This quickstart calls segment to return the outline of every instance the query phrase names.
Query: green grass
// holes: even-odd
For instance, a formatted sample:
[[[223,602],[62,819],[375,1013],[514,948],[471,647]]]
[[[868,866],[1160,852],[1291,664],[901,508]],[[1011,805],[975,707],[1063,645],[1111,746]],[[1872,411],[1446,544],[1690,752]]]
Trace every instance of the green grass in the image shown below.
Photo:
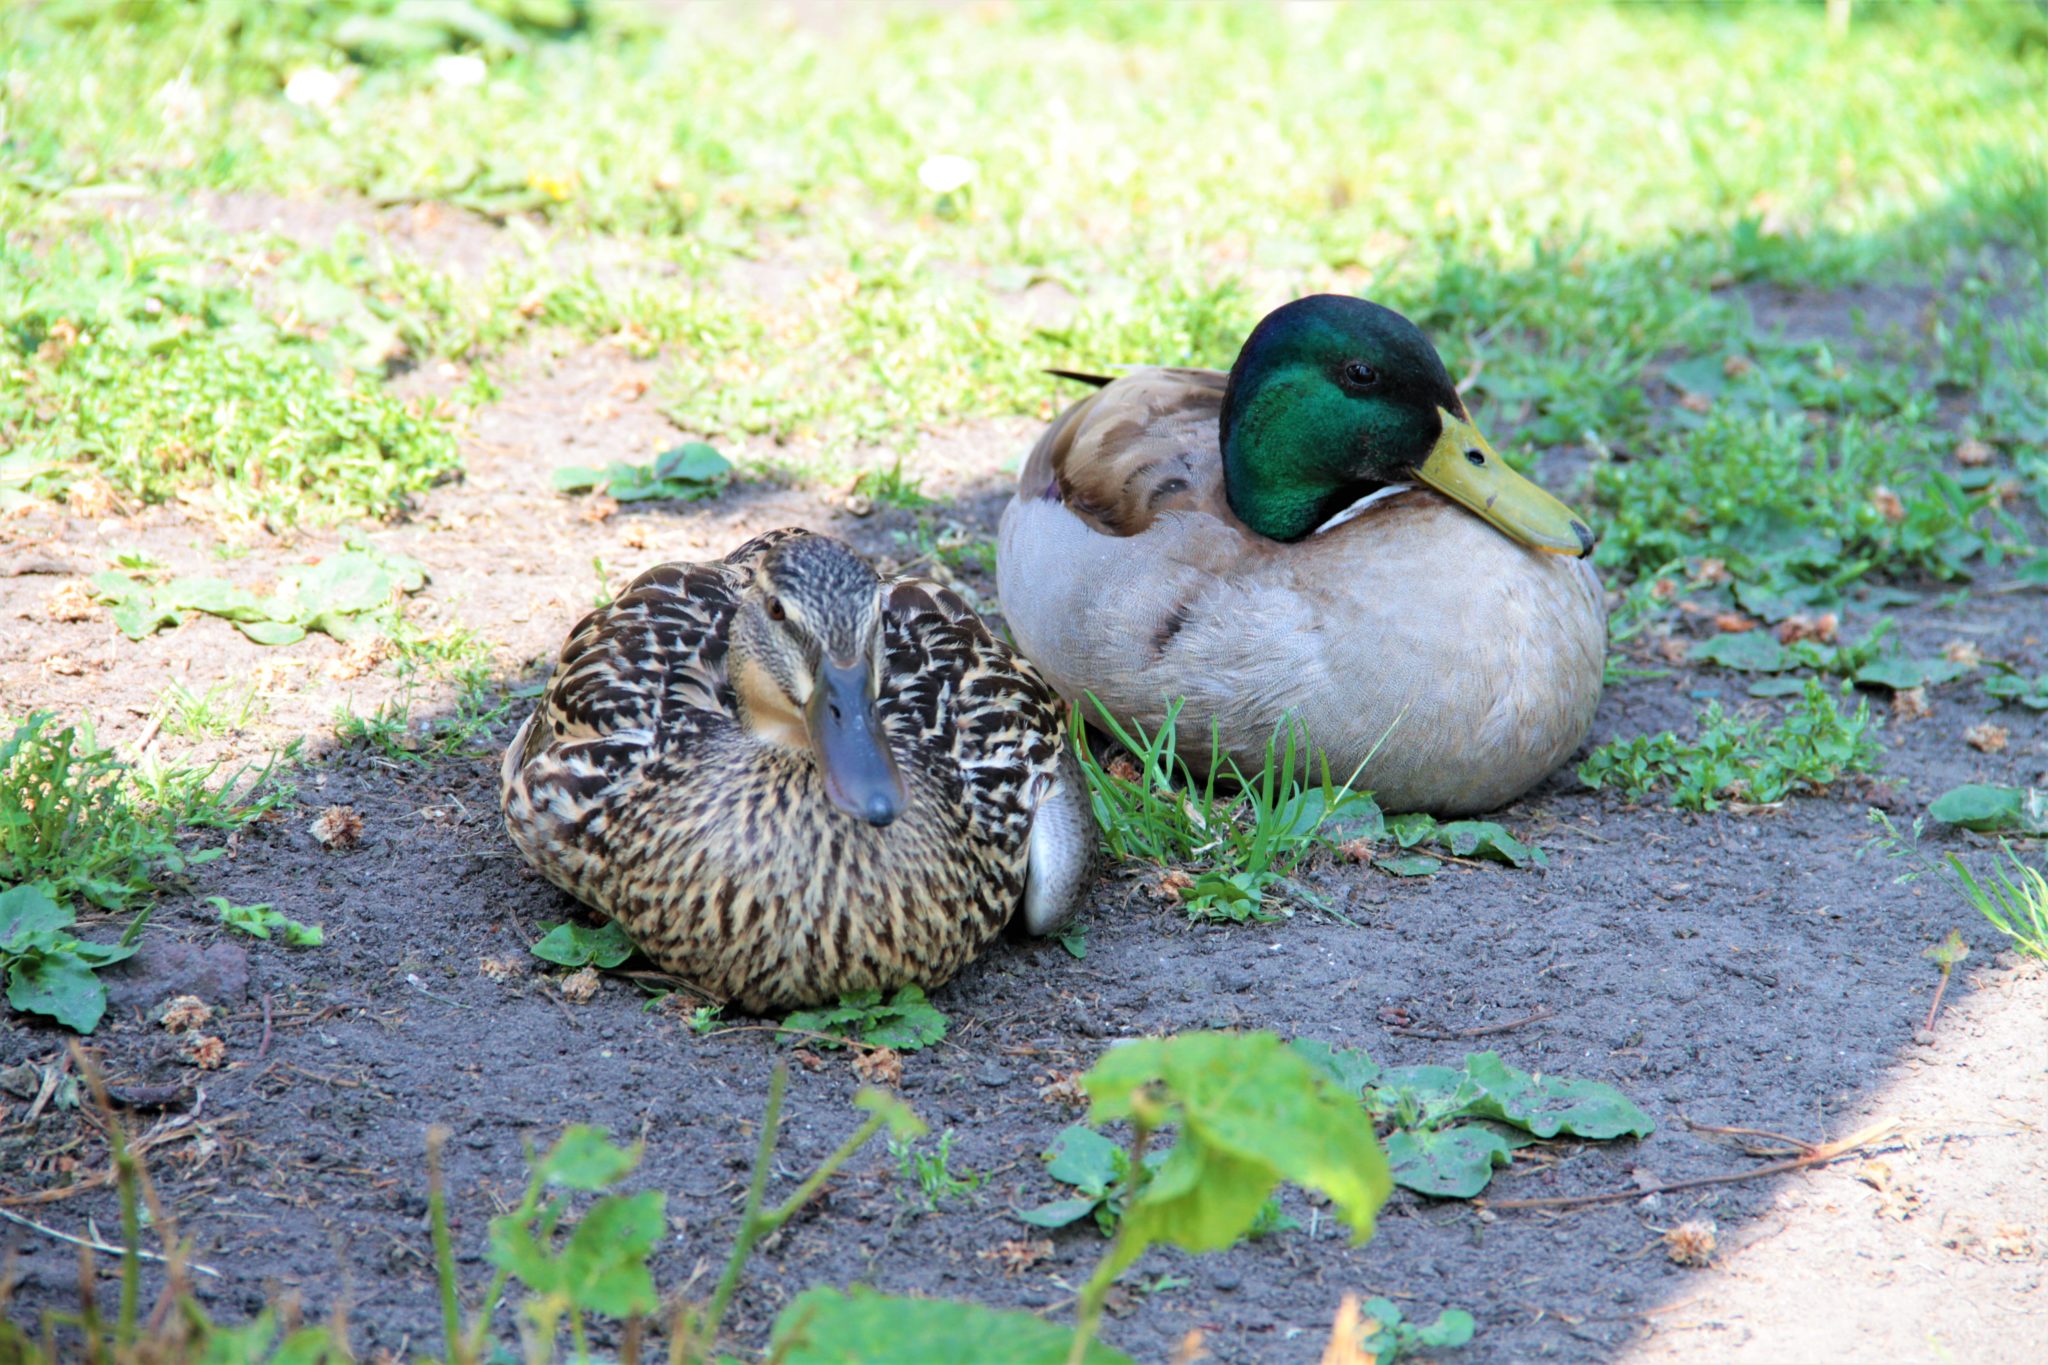
[[[246,767],[219,781],[217,769],[167,765],[152,758],[133,765],[98,745],[88,724],[63,724],[49,712],[36,712],[19,722],[0,725],[0,885],[44,882],[59,901],[75,897],[109,909],[123,908],[150,892],[155,882],[218,856],[220,849],[191,849],[184,837],[192,829],[231,830],[255,821],[290,797],[289,789],[268,781],[269,768],[253,775]]]
[[[769,31],[739,12],[695,13],[672,30],[604,4],[584,29],[537,24],[516,41],[432,35],[412,55],[347,39],[338,14],[217,2],[152,7],[143,26],[62,22],[79,4],[0,17],[9,110],[0,168],[0,219],[17,245],[72,236],[119,187],[363,195],[382,202],[436,201],[515,221],[518,250],[474,272],[430,264],[352,230],[288,253],[265,288],[311,302],[359,344],[392,337],[412,355],[487,359],[537,327],[662,353],[665,409],[691,432],[765,436],[789,455],[748,457],[803,477],[836,476],[855,447],[907,448],[929,428],[996,413],[1048,414],[1065,396],[1037,368],[1150,360],[1225,364],[1259,312],[1315,288],[1371,291],[1429,327],[1486,425],[1515,452],[1583,444],[1615,454],[1598,487],[1611,569],[1782,536],[1949,577],[1999,528],[1926,488],[1932,386],[1958,385],[1977,400],[1971,422],[2018,468],[2041,445],[2048,406],[2040,368],[1997,363],[2048,349],[2048,319],[1997,305],[2039,294],[2048,227],[2048,93],[2038,15],[2024,6],[1865,7],[1844,39],[1826,38],[1818,7],[1396,7],[1365,21],[1342,8],[1035,4],[914,14],[867,10],[828,31]],[[1930,317],[1898,334],[1878,368],[1764,333],[1737,285],[1867,283],[1942,286]],[[1740,386],[1698,423],[1671,423],[1665,377],[1686,361],[1718,365],[1745,356],[1771,381],[1766,401]],[[349,53],[359,79],[330,107],[291,103],[285,78]],[[1748,518],[1718,500],[1797,473],[1816,484]],[[482,87],[450,82],[427,59],[466,46],[487,61]],[[1879,482],[1905,499],[1911,525],[1878,528],[1859,512]],[[974,162],[964,186],[928,188],[918,167],[940,152]],[[1042,314],[1018,303],[1026,288],[1071,292],[1072,306]],[[1232,92],[1214,101],[1173,98],[1188,87]],[[1720,440],[1741,453],[1730,472],[1716,468]]]
[[[1672,731],[1610,742],[1596,748],[1580,766],[1579,777],[1592,787],[1612,790],[1634,804],[1655,792],[1668,790],[1671,804],[1687,810],[1712,811],[1731,800],[1758,806],[1778,802],[1797,792],[1822,789],[1848,774],[1876,770],[1882,755],[1867,701],[1856,700],[1854,712],[1845,712],[1822,683],[1809,678],[1801,695],[1777,722],[1758,716],[1727,713],[1714,701],[1700,711],[1692,738],[1682,738]]]
[[[426,646],[400,650],[397,671],[398,692],[366,714],[349,705],[338,708],[333,723],[335,737],[346,745],[360,746],[394,759],[418,763],[482,753],[490,731],[509,715],[515,702],[486,660],[466,652],[442,653],[447,647]]]
[[[89,467],[117,491],[143,503],[194,496],[224,515],[266,520],[278,526],[386,514],[455,468],[454,437],[444,422],[419,404],[406,405],[384,389],[381,376],[347,368],[330,349],[289,331],[259,310],[248,293],[215,283],[198,256],[153,250],[133,236],[107,230],[88,243],[64,242],[41,250],[12,242],[0,246],[0,421],[12,449],[0,462],[0,490],[53,491]]]
[[[1373,798],[1337,778],[1291,727],[1281,729],[1269,740],[1265,763],[1250,779],[1226,758],[1198,782],[1180,752],[1176,701],[1155,733],[1124,727],[1097,704],[1094,720],[1124,749],[1123,756],[1100,756],[1088,745],[1078,709],[1074,721],[1079,756],[1105,849],[1112,858],[1145,861],[1180,873],[1179,899],[1192,919],[1242,921],[1280,919],[1290,898],[1322,908],[1313,892],[1291,879],[1291,874],[1311,853],[1334,844],[1336,829],[1366,827],[1383,834],[1384,824]]]

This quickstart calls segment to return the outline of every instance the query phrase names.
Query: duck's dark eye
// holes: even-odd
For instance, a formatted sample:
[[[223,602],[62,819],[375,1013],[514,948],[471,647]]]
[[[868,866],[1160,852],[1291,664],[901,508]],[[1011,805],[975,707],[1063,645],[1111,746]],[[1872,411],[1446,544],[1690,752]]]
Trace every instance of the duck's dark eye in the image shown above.
[[[1353,387],[1366,388],[1375,384],[1379,377],[1378,372],[1371,366],[1361,361],[1346,362],[1343,369],[1343,375],[1346,382]]]
[[[786,620],[786,611],[781,599],[771,599],[767,608],[768,614],[772,620],[779,622]]]

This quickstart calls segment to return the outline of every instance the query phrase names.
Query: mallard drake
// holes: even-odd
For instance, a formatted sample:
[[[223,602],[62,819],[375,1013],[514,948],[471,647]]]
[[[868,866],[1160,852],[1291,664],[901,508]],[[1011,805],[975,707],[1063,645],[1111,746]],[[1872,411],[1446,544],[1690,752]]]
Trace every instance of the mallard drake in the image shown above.
[[[1290,716],[1329,757],[1334,776],[1357,778],[1390,808],[1460,815],[1499,807],[1530,788],[1584,741],[1601,691],[1606,637],[1604,595],[1588,561],[1594,534],[1568,507],[1504,464],[1472,422],[1435,348],[1406,317],[1360,298],[1320,295],[1285,304],[1258,323],[1229,373],[1187,368],[1136,368],[1066,410],[1034,446],[1001,522],[997,571],[1004,614],[1019,647],[1072,703],[1091,693],[1118,719],[1156,728],[1179,697],[1182,750],[1205,762],[1212,725],[1224,751],[1249,773],[1262,764],[1274,731]]]
[[[845,544],[798,529],[761,535],[717,563],[667,564],[648,571],[571,631],[544,696],[504,754],[501,792],[508,831],[523,855],[555,885],[614,918],[654,962],[753,1013],[830,1002],[846,991],[943,984],[1017,916],[1031,933],[1050,933],[1070,916],[1089,878],[1096,840],[1086,789],[1063,732],[1064,709],[1054,692],[950,590],[915,578],[883,579]]]

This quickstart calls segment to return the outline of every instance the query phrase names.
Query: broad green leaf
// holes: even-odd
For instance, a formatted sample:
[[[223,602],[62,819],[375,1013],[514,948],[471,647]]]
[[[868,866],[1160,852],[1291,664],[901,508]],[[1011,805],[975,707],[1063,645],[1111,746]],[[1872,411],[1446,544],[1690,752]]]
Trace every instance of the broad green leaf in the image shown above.
[[[1984,689],[1987,694],[2002,701],[2015,703],[2036,710],[2048,710],[2048,673],[2028,681],[2015,673],[2000,673],[1985,680]]]
[[[862,1030],[861,1041],[902,1051],[919,1050],[941,1040],[947,1032],[948,1022],[944,1014],[928,1003],[924,991],[913,984],[899,990],[872,1024]]]
[[[264,616],[261,606],[252,595],[219,578],[196,576],[183,576],[172,580],[160,590],[159,597],[167,606],[193,610],[234,620],[254,620]]]
[[[1367,1086],[1375,1084],[1383,1073],[1380,1067],[1363,1049],[1337,1049],[1322,1041],[1310,1039],[1296,1039],[1290,1045],[1291,1049],[1306,1060],[1326,1080],[1348,1096],[1358,1097]]]
[[[592,488],[602,479],[602,471],[586,466],[567,466],[554,471],[551,477],[551,484],[559,492],[581,492]]]
[[[1165,1242],[1195,1252],[1227,1249],[1250,1233],[1280,1177],[1276,1164],[1265,1157],[1246,1156],[1207,1141],[1185,1123],[1180,1137],[1151,1178],[1124,1209],[1121,1233],[1095,1272],[1112,1278],[1130,1267],[1151,1244]],[[1367,1212],[1365,1226],[1369,1237],[1372,1214]]]
[[[642,1157],[642,1146],[621,1147],[611,1142],[606,1129],[584,1125],[572,1125],[536,1167],[534,1172],[549,1184],[584,1191],[596,1191],[606,1188],[637,1167]]]
[[[297,625],[265,619],[238,623],[238,627],[245,636],[256,643],[267,646],[282,646],[296,643],[305,637],[305,630]]]
[[[1455,856],[1484,858],[1506,863],[1517,868],[1549,865],[1543,850],[1525,844],[1496,822],[1461,820],[1443,824],[1437,829],[1436,836]]]
[[[1510,1164],[1512,1147],[1502,1136],[1476,1123],[1433,1129],[1398,1129],[1387,1135],[1386,1146],[1393,1182],[1418,1193],[1440,1198],[1471,1198],[1484,1191],[1495,1169]]]
[[[633,954],[634,945],[623,929],[612,921],[592,929],[570,921],[553,926],[539,941],[531,945],[530,951],[545,960],[569,967],[592,965],[605,970],[617,967]]]
[[[657,479],[704,483],[724,478],[732,472],[733,465],[712,446],[703,442],[685,442],[661,453],[653,463],[653,474]]]
[[[1127,1163],[1126,1153],[1114,1141],[1086,1126],[1073,1125],[1061,1131],[1046,1155],[1047,1175],[1097,1197],[1106,1193],[1121,1176]]]
[[[141,949],[139,944],[103,944],[66,938],[63,943],[63,950],[89,968],[97,968],[128,959]]]
[[[1416,1338],[1421,1347],[1433,1350],[1454,1349],[1468,1344],[1475,1334],[1476,1324],[1470,1313],[1460,1309],[1445,1309],[1433,1325],[1415,1328]]]
[[[61,951],[14,959],[8,966],[7,1001],[17,1009],[50,1015],[79,1034],[90,1033],[103,1017],[106,1005],[105,989],[94,975],[91,967],[69,953]]]
[[[1368,1100],[1379,1116],[1403,1123],[1433,1123],[1462,1115],[1467,1104],[1480,1093],[1477,1085],[1463,1069],[1431,1064],[1406,1067],[1386,1068]]]
[[[884,1004],[878,990],[847,993],[836,1007],[796,1012],[786,1017],[775,1041],[782,1043],[797,1042],[805,1033],[844,1036],[870,1045],[886,1046],[899,1051],[916,1051],[943,1038],[948,1027],[946,1017],[928,1002],[921,987],[904,986]],[[835,1047],[841,1044],[827,1040],[810,1040],[823,1046]]]
[[[1854,681],[1860,684],[1898,690],[1938,685],[1955,680],[1970,671],[1970,666],[1942,658],[1910,658],[1902,656],[1893,656],[1865,665],[1854,673]]]
[[[1125,1250],[1133,1259],[1147,1240],[1166,1239],[1196,1251],[1230,1245],[1247,1232],[1276,1182],[1283,1178],[1327,1195],[1353,1229],[1355,1243],[1370,1238],[1375,1214],[1390,1190],[1390,1179],[1369,1118],[1356,1102],[1325,1082],[1315,1067],[1268,1032],[1246,1034],[1196,1033],[1129,1044],[1107,1053],[1081,1080],[1092,1100],[1092,1122],[1142,1115],[1153,1127],[1170,1120],[1179,1122],[1179,1140],[1153,1180],[1136,1197],[1125,1215]]]
[[[53,899],[47,884],[38,882],[21,885],[0,893],[0,951],[10,945],[16,934],[37,930],[55,930],[68,927],[75,922],[75,911],[67,904],[60,904]]]
[[[770,1357],[786,1365],[904,1365],[908,1362],[958,1365],[1064,1365],[1073,1343],[1073,1329],[1026,1312],[1000,1311],[970,1303],[889,1296],[861,1286],[847,1291],[820,1287],[801,1293],[777,1318],[770,1343]],[[1090,1341],[1083,1358],[1087,1365],[1133,1365],[1128,1356],[1097,1341]]]
[[[1402,848],[1410,848],[1436,834],[1437,823],[1434,818],[1426,814],[1410,812],[1388,818],[1386,822],[1387,829]]]
[[[1929,814],[1936,820],[1979,832],[2005,832],[2031,835],[2048,834],[2048,789],[1969,784],[1946,791],[1929,806]]]
[[[1531,1075],[1506,1065],[1495,1052],[1483,1052],[1467,1057],[1466,1071],[1485,1093],[1468,1103],[1464,1111],[1471,1116],[1495,1119],[1524,1129],[1542,1139],[1565,1135],[1604,1141],[1622,1136],[1647,1137],[1655,1127],[1648,1116],[1613,1087],[1597,1081]]]
[[[1693,646],[1688,655],[1688,661],[1712,663],[1728,669],[1749,672],[1776,673],[1799,667],[1808,661],[1783,645],[1769,631],[1753,630],[1739,633],[1721,634]]]
[[[597,1201],[577,1224],[559,1258],[563,1287],[577,1308],[617,1318],[655,1312],[661,1304],[645,1260],[666,1229],[664,1192],[646,1191],[631,1196],[613,1195]]]
[[[1063,1227],[1090,1215],[1102,1201],[1101,1197],[1080,1196],[1054,1200],[1031,1209],[1016,1211],[1015,1216],[1026,1223],[1048,1229]]]

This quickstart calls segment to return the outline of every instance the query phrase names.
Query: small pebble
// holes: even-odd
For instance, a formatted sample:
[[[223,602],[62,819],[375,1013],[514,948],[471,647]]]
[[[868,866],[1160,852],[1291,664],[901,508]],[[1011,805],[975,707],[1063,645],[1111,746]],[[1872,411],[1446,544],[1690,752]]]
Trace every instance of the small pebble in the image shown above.
[[[977,1072],[977,1080],[984,1086],[995,1088],[1009,1084],[1012,1079],[1012,1073],[997,1063],[990,1063]]]
[[[1209,1278],[1213,1288],[1220,1292],[1233,1292],[1241,1286],[1241,1276],[1237,1271],[1226,1268],[1218,1268],[1212,1272]]]
[[[1915,1032],[1913,1036],[1913,1042],[1920,1045],[1929,1046],[1935,1043],[1936,1035],[1930,1030],[1923,1029]]]

